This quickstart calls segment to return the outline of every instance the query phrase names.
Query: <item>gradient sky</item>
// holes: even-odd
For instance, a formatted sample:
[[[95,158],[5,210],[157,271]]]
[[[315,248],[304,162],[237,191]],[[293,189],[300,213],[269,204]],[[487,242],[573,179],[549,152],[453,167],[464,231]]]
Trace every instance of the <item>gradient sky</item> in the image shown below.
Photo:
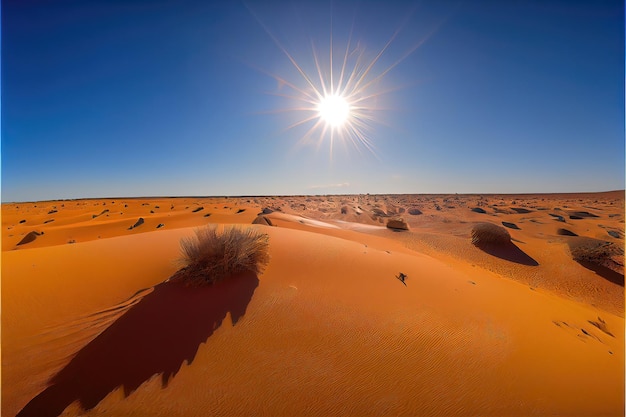
[[[66,198],[201,195],[255,195],[381,193],[503,193],[600,191],[624,189],[624,5],[622,1],[480,1],[362,2],[250,1],[16,1],[2,1],[2,201],[29,201]],[[328,136],[319,144],[296,145],[313,122],[291,129],[287,127],[313,113],[278,110],[297,107],[297,101],[276,94],[294,94],[274,77],[280,77],[304,89],[307,85],[273,38],[288,51],[305,72],[317,80],[311,45],[315,46],[322,68],[328,71],[331,26],[335,55],[341,57],[352,32],[351,50],[368,64],[400,28],[399,33],[371,70],[371,78],[382,73],[416,46],[420,46],[368,90],[376,96],[367,137],[375,147],[375,154],[336,138],[331,149]],[[341,60],[333,60],[336,75]]]

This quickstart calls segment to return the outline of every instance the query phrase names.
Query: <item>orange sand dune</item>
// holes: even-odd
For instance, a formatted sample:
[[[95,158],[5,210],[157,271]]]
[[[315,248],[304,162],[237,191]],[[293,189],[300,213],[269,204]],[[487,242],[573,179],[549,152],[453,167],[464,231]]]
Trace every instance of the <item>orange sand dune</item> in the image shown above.
[[[624,226],[624,193],[620,192],[579,195],[465,196],[372,196],[116,199],[2,204],[2,415],[70,416],[123,415],[203,416],[208,415],[547,415],[616,416],[624,414],[624,314],[623,271],[621,284],[573,260],[568,238],[557,233],[559,228],[621,247],[623,264]],[[206,223],[237,224],[269,233],[271,262],[262,275],[242,274],[207,288],[183,287],[167,280],[178,268],[179,240]],[[506,250],[484,250],[471,244],[471,227],[482,221],[504,226],[514,240]],[[399,232],[385,228],[388,218],[405,218],[411,230]],[[265,214],[274,226],[250,225],[264,207],[275,211]],[[39,233],[32,242],[16,245],[33,230]],[[578,216],[583,211],[599,217]],[[397,277],[406,274],[405,286]],[[130,229],[141,217],[145,222]]]

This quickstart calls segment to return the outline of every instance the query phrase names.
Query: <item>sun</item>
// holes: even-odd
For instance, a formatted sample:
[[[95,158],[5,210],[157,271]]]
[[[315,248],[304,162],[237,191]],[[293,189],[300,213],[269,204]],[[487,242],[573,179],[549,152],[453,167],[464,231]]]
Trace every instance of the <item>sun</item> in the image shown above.
[[[317,106],[320,119],[324,121],[329,126],[332,128],[341,128],[347,122],[350,117],[350,106],[346,99],[340,95],[333,94],[325,96],[321,99]]]

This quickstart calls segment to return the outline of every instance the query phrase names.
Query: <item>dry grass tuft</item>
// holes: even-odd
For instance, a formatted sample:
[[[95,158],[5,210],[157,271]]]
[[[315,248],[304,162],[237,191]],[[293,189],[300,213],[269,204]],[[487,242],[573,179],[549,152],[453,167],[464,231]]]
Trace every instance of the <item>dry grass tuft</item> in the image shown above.
[[[181,250],[182,254],[181,263],[184,267],[176,273],[174,277],[183,281],[200,285],[211,284],[238,273],[245,272],[252,272],[259,275],[269,262],[269,236],[252,228],[242,228],[234,226],[226,226],[220,232],[216,226],[210,225],[203,228],[196,229],[194,237],[188,237],[181,239]]]
[[[503,227],[490,223],[478,223],[473,228],[471,234],[473,244],[477,246],[488,245],[501,245],[511,243],[511,238],[509,232]]]

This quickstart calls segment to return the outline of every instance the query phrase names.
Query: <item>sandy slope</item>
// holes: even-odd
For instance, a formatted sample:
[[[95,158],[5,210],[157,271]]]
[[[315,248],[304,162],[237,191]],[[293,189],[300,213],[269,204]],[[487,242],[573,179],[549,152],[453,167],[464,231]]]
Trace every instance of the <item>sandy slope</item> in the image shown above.
[[[580,236],[623,243],[624,193],[611,194],[530,196],[370,196],[216,199],[119,199],[9,204],[2,206],[2,415],[67,415],[95,415],[602,415],[624,415],[624,338],[623,287],[572,261],[566,237],[555,232],[564,226]],[[266,215],[275,226],[250,225],[270,235],[270,265],[260,277],[244,274],[215,287],[191,289],[164,282],[176,271],[180,237],[192,235],[194,227],[210,222],[249,225],[264,206],[281,210]],[[484,221],[514,223],[520,228],[510,230],[517,249],[537,263],[532,265],[481,251],[468,241],[472,223]],[[412,230],[396,233],[383,227],[389,215],[403,215]],[[600,217],[554,220],[548,213],[588,211]],[[15,246],[30,231],[45,232],[30,243]],[[394,277],[401,272],[407,275],[406,286]],[[419,208],[422,215],[407,214],[410,208]],[[128,230],[141,216],[145,223]],[[512,207],[533,210],[518,214]],[[617,231],[618,239],[607,234],[607,230]],[[470,211],[481,206],[487,213]]]

